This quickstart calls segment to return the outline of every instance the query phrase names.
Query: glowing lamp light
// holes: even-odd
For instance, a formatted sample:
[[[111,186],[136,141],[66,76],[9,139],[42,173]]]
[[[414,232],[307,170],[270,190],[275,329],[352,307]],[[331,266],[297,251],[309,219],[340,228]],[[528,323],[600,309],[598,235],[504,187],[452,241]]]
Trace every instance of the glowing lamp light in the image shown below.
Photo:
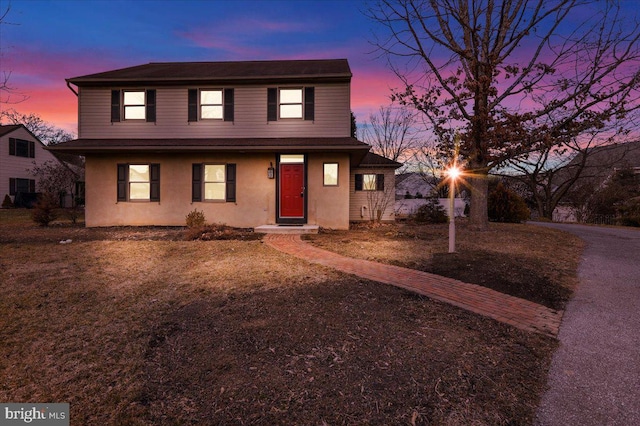
[[[462,172],[457,166],[453,166],[448,169],[447,170],[447,174],[451,180],[454,180],[458,178],[462,173]]]
[[[454,206],[455,200],[455,182],[457,178],[461,176],[462,172],[455,164],[446,170],[446,174],[448,175],[450,181],[449,198],[449,253],[455,253],[455,210]]]

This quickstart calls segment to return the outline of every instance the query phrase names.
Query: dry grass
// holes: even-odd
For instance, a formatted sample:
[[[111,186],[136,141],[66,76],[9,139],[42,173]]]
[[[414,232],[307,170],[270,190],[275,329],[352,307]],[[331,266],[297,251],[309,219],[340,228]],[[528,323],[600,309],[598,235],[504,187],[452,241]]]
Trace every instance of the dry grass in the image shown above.
[[[71,402],[72,424],[140,425],[186,424],[530,424],[545,382],[549,361],[556,342],[393,288],[348,276],[277,253],[258,241],[184,241],[184,230],[165,228],[86,229],[59,223],[48,229],[14,217],[18,212],[0,211],[0,392],[0,401]],[[403,240],[419,239],[423,253],[430,253],[427,236],[409,235],[409,226],[393,229],[340,233],[337,242],[349,246],[363,240],[373,247],[404,247]],[[534,230],[510,238],[513,251],[530,243]],[[376,252],[380,259],[396,262],[389,249]],[[319,235],[318,240],[328,245],[332,235]],[[502,238],[498,228],[486,239]],[[59,244],[59,240],[74,239],[70,244]],[[425,262],[418,255],[410,261]],[[541,230],[544,239],[552,235]]]
[[[455,254],[448,254],[448,225],[418,225],[410,222],[376,226],[360,225],[349,231],[325,231],[317,235],[305,237],[313,244],[347,256],[377,261],[434,273],[487,287],[557,309],[563,309],[577,283],[576,272],[584,243],[578,238],[556,230],[531,225],[491,223],[488,231],[474,231],[468,228],[465,220],[459,220],[457,225]]]

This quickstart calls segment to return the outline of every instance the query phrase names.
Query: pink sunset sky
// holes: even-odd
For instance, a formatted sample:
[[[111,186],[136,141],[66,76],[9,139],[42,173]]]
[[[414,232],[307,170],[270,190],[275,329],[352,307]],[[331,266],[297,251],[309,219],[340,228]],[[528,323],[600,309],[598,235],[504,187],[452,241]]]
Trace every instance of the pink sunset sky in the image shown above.
[[[353,73],[351,106],[359,125],[381,106],[389,104],[390,88],[400,86],[398,79],[378,56],[370,42],[375,25],[363,14],[367,3],[359,0],[287,1],[265,0],[242,1],[238,0],[193,1],[101,0],[0,0],[0,10],[10,9],[0,28],[0,71],[9,76],[10,93],[2,93],[0,109],[14,109],[23,114],[35,113],[48,122],[73,133],[77,133],[77,101],[64,79],[151,62],[264,60],[348,58]]]

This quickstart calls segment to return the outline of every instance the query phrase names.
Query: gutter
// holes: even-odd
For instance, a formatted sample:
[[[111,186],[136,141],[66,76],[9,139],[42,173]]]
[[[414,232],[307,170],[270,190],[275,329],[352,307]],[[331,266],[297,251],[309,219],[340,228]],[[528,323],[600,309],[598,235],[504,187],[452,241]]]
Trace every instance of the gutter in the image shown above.
[[[77,97],[79,96],[78,92],[72,87],[71,86],[71,82],[68,80],[66,80],[67,86],[76,96]]]

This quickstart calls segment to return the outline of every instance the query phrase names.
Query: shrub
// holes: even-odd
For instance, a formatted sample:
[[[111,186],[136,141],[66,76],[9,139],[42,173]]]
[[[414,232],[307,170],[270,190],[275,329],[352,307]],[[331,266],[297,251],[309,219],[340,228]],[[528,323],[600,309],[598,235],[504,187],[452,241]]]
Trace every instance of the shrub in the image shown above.
[[[83,213],[83,208],[77,205],[74,206],[65,210],[65,213],[74,225],[75,224],[77,223],[78,218],[80,218]]]
[[[421,206],[414,215],[414,219],[419,222],[432,223],[444,223],[448,221],[448,217],[446,213],[444,208],[439,204],[438,198],[434,197],[429,197],[427,203]]]
[[[192,228],[201,228],[206,225],[206,221],[205,216],[203,211],[199,211],[195,208],[193,211],[189,212],[185,219],[187,227]]]
[[[9,195],[7,194],[6,193],[4,199],[2,203],[2,208],[13,208],[14,206],[14,205]]]
[[[39,196],[37,202],[34,207],[34,211],[32,213],[32,220],[42,226],[47,226],[58,217],[58,213],[56,209],[57,205],[53,196],[45,193]]]
[[[489,194],[488,199],[488,214],[489,220],[497,222],[519,223],[530,218],[530,212],[524,200],[514,192],[508,189],[500,182]]]

